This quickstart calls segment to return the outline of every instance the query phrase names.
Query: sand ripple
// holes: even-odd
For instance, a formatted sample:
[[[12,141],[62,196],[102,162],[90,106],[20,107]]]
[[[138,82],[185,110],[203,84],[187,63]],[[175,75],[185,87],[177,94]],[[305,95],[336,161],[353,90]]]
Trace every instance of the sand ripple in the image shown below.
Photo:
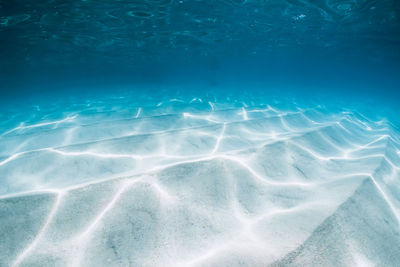
[[[1,125],[0,144],[0,266],[294,266],[394,266],[400,262],[400,173],[400,141],[398,132],[386,121],[371,121],[355,111],[330,111],[321,107],[303,108],[296,107],[286,108],[250,103],[223,104],[198,98],[171,100],[127,106],[125,102],[98,102],[72,108],[65,112],[37,107],[37,112],[24,121],[17,115]]]

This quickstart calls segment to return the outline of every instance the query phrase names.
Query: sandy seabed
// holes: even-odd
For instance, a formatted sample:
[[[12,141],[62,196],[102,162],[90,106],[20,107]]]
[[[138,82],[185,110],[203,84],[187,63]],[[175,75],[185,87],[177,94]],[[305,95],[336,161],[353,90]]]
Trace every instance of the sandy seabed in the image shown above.
[[[87,101],[82,105],[33,107],[32,111],[3,115],[0,138],[0,266],[379,266],[396,266],[400,264],[400,133],[386,120],[373,121],[353,110],[332,111],[321,106],[299,107],[294,104],[288,108],[277,105],[228,100],[223,103],[201,98],[138,101],[122,98],[108,100]]]

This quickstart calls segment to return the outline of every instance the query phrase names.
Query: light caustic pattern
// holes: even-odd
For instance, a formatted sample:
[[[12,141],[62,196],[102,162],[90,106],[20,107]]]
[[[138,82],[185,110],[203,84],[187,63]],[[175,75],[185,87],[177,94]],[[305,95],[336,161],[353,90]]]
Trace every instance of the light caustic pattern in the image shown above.
[[[322,107],[285,109],[277,106],[239,102],[228,104],[194,98],[135,104],[119,99],[89,103],[79,106],[44,110],[40,106],[21,124],[21,115],[8,116],[3,121],[0,139],[0,266],[303,266],[396,266],[400,261],[400,153],[399,131],[386,120],[372,121],[355,111],[330,112]]]

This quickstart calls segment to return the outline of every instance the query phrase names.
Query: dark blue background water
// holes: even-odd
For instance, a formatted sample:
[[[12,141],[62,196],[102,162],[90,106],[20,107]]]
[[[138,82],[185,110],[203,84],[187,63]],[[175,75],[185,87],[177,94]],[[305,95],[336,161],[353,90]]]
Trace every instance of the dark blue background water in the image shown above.
[[[395,0],[281,0],[257,1],[223,0],[219,1],[183,0],[114,1],[108,0],[95,1],[61,0],[30,1],[24,0],[2,1],[0,3],[0,96],[4,102],[20,101],[24,98],[47,99],[84,95],[89,97],[111,93],[115,94],[136,91],[152,93],[162,90],[164,94],[175,94],[177,90],[195,94],[214,92],[239,95],[243,92],[278,96],[311,97],[328,102],[334,99],[347,99],[351,102],[379,103],[379,109],[389,106],[398,106],[400,96],[400,2]]]

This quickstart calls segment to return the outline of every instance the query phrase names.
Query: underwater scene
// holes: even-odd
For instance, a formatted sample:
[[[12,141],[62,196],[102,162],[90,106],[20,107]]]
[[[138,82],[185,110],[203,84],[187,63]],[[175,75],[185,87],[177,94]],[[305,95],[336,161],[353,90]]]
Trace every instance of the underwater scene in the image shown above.
[[[400,266],[400,0],[18,0],[0,0],[0,266],[94,266],[280,266]]]

